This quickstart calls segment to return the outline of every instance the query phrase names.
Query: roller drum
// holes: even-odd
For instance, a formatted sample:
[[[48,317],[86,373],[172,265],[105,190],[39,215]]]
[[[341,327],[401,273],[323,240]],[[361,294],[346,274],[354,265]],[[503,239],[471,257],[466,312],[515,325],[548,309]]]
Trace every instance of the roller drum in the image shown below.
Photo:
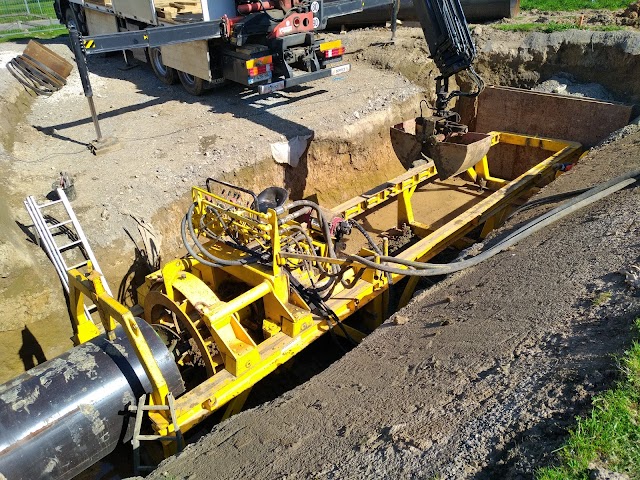
[[[151,392],[151,385],[123,329],[119,327],[115,330],[116,338],[113,342],[102,335],[32,369],[0,387],[0,480],[70,479],[114,450],[118,443],[131,440],[133,425],[132,419],[127,410],[129,405],[135,405],[142,394]],[[177,396],[184,391],[184,385],[172,356],[154,330],[142,319],[136,320],[172,393]]]

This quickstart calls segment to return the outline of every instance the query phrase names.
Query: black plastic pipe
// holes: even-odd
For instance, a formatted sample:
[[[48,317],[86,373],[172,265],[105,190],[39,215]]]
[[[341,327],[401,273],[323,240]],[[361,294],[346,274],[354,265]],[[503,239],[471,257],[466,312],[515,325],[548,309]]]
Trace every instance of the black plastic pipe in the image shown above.
[[[0,478],[9,480],[70,479],[114,450],[118,443],[128,441],[132,435],[132,422],[127,410],[128,406],[137,404],[140,395],[151,392],[151,385],[137,357],[122,328],[118,326],[114,342],[102,335],[32,369],[0,387]],[[171,392],[176,396],[185,391],[182,379],[172,356],[151,326],[141,319],[137,319],[138,325],[148,343]]]

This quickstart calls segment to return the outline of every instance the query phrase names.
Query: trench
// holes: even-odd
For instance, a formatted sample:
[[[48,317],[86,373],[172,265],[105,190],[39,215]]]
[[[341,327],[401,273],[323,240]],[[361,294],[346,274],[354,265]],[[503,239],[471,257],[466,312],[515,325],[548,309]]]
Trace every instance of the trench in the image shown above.
[[[314,138],[296,168],[276,164],[269,158],[238,171],[225,175],[222,179],[259,192],[268,186],[281,186],[287,189],[292,199],[311,199],[324,206],[335,206],[403,173],[411,166],[416,157],[399,147],[389,124],[346,135],[342,138]],[[479,37],[478,71],[492,84],[529,88],[559,73],[569,74],[577,82],[596,82],[608,89],[618,101],[635,102],[640,100],[640,86],[634,81],[640,73],[640,62],[629,62],[629,56],[633,54],[623,34],[612,40],[611,32],[601,32],[603,36],[594,43],[593,36],[559,41],[555,37],[526,39],[510,48],[491,49],[486,38]],[[335,343],[329,335],[324,336],[254,387],[245,407],[251,408],[274,399],[327,368],[351,346],[340,338]],[[433,184],[417,193],[416,212],[425,222],[436,227],[453,218],[487,193],[466,180],[452,180]],[[151,221],[167,240],[164,244],[163,258],[168,259],[183,255],[183,249],[176,229],[190,201],[190,195],[186,194]],[[501,178],[514,178],[541,159],[537,154],[528,154],[516,148],[504,148],[490,160],[492,171]],[[130,473],[130,445],[121,445],[116,451],[76,478],[81,479],[98,478],[105,479],[127,477]],[[432,89],[432,77],[421,67],[417,67],[412,56],[403,55],[403,48],[416,48],[414,39],[404,45],[400,42],[396,54],[387,57],[381,68],[397,68],[411,80]],[[97,256],[110,265],[109,277],[124,278],[129,270],[130,293],[143,272],[130,271],[131,262],[122,259],[121,245],[96,250]],[[396,205],[390,204],[373,211],[364,224],[377,240],[395,223]],[[446,262],[456,257],[461,249],[453,246],[431,261]],[[400,228],[391,233],[401,249],[412,242]],[[9,345],[20,341],[15,332],[0,332],[0,345]],[[190,441],[194,441],[206,432],[216,418],[212,418],[193,431]],[[14,289],[28,282],[32,266],[26,266],[23,280],[14,285]],[[61,292],[57,285],[49,292],[46,303],[51,303]],[[23,371],[24,367],[16,362],[7,378]],[[64,333],[50,338],[68,338],[69,324],[59,329]],[[468,240],[478,240],[480,231],[476,230],[468,235]],[[423,280],[417,290],[430,286],[434,280]],[[6,149],[15,140],[10,134],[4,139]],[[15,301],[20,293],[7,290],[6,294]],[[394,313],[398,298],[393,297],[389,315]],[[0,217],[3,223],[11,224],[14,220],[10,217]],[[22,111],[15,116],[16,123],[23,120]],[[376,62],[364,55],[359,61]],[[46,319],[50,327],[54,320]],[[56,319],[57,324],[67,320]]]
[[[344,169],[350,166],[357,182],[342,176],[340,184],[307,182],[303,185],[298,172],[291,172],[289,167],[282,167],[269,162],[263,165],[239,171],[227,179],[257,192],[267,186],[296,182],[297,190],[291,189],[292,198],[313,198],[322,204],[337,204],[351,197],[358,187],[362,190],[379,185],[381,179],[387,179],[405,171],[416,158],[407,153],[411,150],[400,148],[393,129],[383,129],[362,144],[330,141],[313,142],[298,168],[303,168],[305,178],[323,178],[329,169]],[[244,408],[253,408],[274,400],[328,368],[351,348],[355,348],[342,338],[324,335],[278,369],[253,387]],[[491,194],[468,179],[453,178],[445,181],[435,181],[418,189],[415,195],[415,216],[435,229],[447,223]],[[373,209],[361,222],[378,243],[386,234],[391,240],[391,250],[399,251],[412,245],[418,238],[404,228],[388,228],[396,223],[397,203],[393,201]],[[488,161],[493,174],[509,180],[521,175],[548,155],[523,147],[503,146],[492,151]],[[452,261],[463,248],[481,240],[481,224],[467,235],[462,243],[453,245],[430,260],[437,263]],[[130,466],[130,450],[127,445],[123,445],[95,468],[113,468],[117,473],[122,467],[124,476]],[[222,417],[222,409],[188,433],[187,441],[194,442],[207,433]],[[397,311],[401,293],[406,284],[406,280],[395,285],[391,295],[390,306],[384,317],[385,321]],[[374,151],[379,154],[375,157],[375,171],[371,175],[359,162],[366,161]],[[417,287],[418,291],[435,285],[442,277],[421,280]],[[353,235],[355,244],[352,249],[356,251],[365,244],[364,238]],[[354,315],[354,320],[347,320],[347,324],[356,327],[363,325]],[[96,470],[92,470],[77,478],[95,478]],[[537,188],[517,200],[519,205],[534,192]],[[258,178],[255,173],[258,169],[263,174]],[[319,185],[316,190],[308,185]]]

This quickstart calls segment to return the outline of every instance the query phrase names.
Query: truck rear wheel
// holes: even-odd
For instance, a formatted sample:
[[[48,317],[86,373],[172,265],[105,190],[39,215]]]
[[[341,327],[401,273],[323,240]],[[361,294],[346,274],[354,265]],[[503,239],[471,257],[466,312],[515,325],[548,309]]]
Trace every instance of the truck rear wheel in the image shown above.
[[[199,96],[203,94],[206,88],[206,84],[209,83],[202,79],[178,70],[178,77],[184,88],[190,94],[195,96]]]
[[[170,85],[177,83],[178,79],[177,72],[175,69],[166,66],[162,61],[161,49],[158,47],[148,48],[149,61],[156,77],[165,84]]]
[[[68,28],[70,23],[73,22],[78,32],[83,35],[87,35],[88,34],[86,25],[81,14],[79,14],[73,4],[69,4],[65,11],[65,24]]]

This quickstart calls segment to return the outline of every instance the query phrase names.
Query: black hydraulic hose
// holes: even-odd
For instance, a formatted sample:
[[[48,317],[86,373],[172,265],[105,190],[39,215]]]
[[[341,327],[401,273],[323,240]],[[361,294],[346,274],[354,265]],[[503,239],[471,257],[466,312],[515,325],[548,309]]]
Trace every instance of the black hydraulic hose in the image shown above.
[[[330,322],[333,321],[341,329],[346,339],[353,345],[357,345],[357,343],[349,334],[337,315],[325,302],[317,293],[305,288],[289,271],[290,284],[311,307],[321,311],[326,317],[328,328],[335,343],[344,351],[342,347],[338,342],[333,331],[334,325]]]
[[[381,256],[383,255],[383,253],[368,232],[356,221],[352,219],[353,220],[349,220],[349,224],[357,229],[365,238],[374,252]]]
[[[498,243],[487,250],[472,258],[448,264],[434,264],[404,260],[386,256],[380,257],[382,261],[404,265],[412,269],[403,269],[379,264],[370,259],[355,255],[351,255],[347,258],[379,270],[395,274],[411,276],[434,276],[450,274],[476,265],[487,259],[492,257],[539,230],[581,208],[635,183],[640,176],[640,171],[634,171],[616,178],[592,188],[571,200],[566,202],[547,213],[534,219],[502,239]]]
[[[298,200],[292,202],[284,207],[288,210],[301,206],[309,207],[315,210],[322,229],[326,244],[327,244],[329,257],[336,258],[335,251],[330,231],[330,227],[319,205],[314,202],[307,200]]]
[[[585,189],[580,189],[562,193],[549,196],[542,198],[532,200],[524,204],[516,209],[511,213],[507,219],[509,219],[518,214],[544,204],[552,203],[579,195],[589,190],[589,188],[583,188]]]
[[[213,212],[217,219],[220,223],[222,227],[224,232],[231,237],[226,223],[222,217],[218,212],[217,209],[212,208],[208,208],[209,211]],[[217,234],[209,229],[209,225],[214,222],[211,222],[205,226],[204,221],[204,215],[200,219],[200,228],[208,234],[212,236],[217,238]]]
[[[186,215],[184,216],[181,222],[181,235],[183,243],[189,255],[193,257],[203,264],[210,267],[221,267],[222,265],[208,261],[197,254],[190,245],[187,236],[187,228],[186,224],[187,220]]]
[[[203,258],[195,252],[189,243],[187,236],[187,216],[185,215],[182,220],[181,225],[181,235],[183,243],[188,253],[194,258],[204,265],[211,267],[222,267],[221,263],[214,263],[207,260]]]
[[[258,262],[259,258],[255,257],[236,260],[228,260],[222,259],[211,254],[197,238],[193,226],[192,220],[194,209],[197,204],[193,203],[189,208],[182,222],[181,229],[183,242],[189,254],[196,258],[204,264],[211,267],[232,266],[241,266]],[[186,233],[187,227],[194,243],[198,249],[208,260],[203,259],[201,255],[196,254],[189,244]],[[256,253],[247,248],[247,253],[251,253],[256,254]]]
[[[301,216],[307,214],[311,213],[313,209],[310,207],[307,207],[300,209],[290,214],[285,217],[282,217],[278,219],[278,224],[280,225],[284,225],[289,222],[296,219]]]
[[[341,277],[341,283],[345,289],[350,289],[354,287],[357,282],[362,276],[365,272],[366,269],[365,269],[360,268],[355,274],[352,280],[348,281]],[[343,273],[345,272],[340,272]]]
[[[293,225],[281,230],[281,234],[287,231],[296,231],[300,233],[304,236],[306,241],[310,249],[315,255],[316,251],[314,245],[313,247],[313,242],[311,238],[305,230],[301,227],[297,225]],[[326,275],[330,275],[328,271],[322,266],[321,262],[317,262],[317,266],[321,273]]]
[[[352,219],[348,222],[359,231],[366,239],[371,247],[380,257],[384,256],[383,252],[382,252],[378,246],[366,230],[356,221]],[[391,273],[387,273],[387,278],[389,285],[393,285]],[[346,287],[345,283],[342,278],[341,281],[342,285]]]
[[[458,90],[454,90],[448,95],[444,101],[447,105],[454,97],[466,97],[473,98],[478,96],[485,89],[485,84],[481,77],[477,73],[471,65],[466,70],[473,83],[475,83],[477,87],[476,91],[470,92],[466,92]]]

